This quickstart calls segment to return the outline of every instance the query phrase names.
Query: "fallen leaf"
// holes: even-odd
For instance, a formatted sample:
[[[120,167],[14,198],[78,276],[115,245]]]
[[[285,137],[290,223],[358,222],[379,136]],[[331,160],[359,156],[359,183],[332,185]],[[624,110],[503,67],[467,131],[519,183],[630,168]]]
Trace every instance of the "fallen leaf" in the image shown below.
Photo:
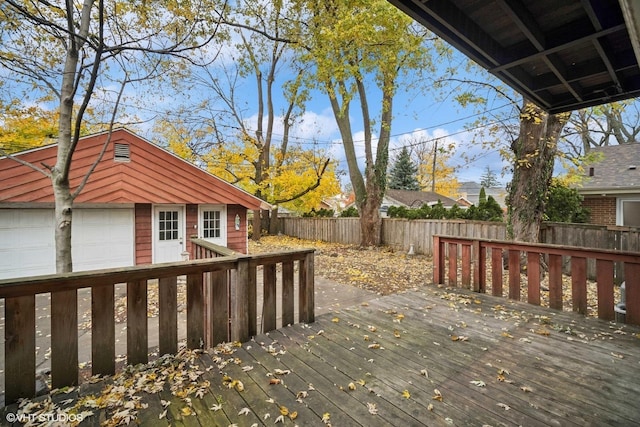
[[[289,412],[288,408],[284,406],[280,406],[279,408],[281,415],[286,416],[290,413]]]
[[[332,318],[332,322],[335,323],[337,323],[341,320],[337,317],[333,317],[335,318]]]
[[[427,407],[427,408],[429,411],[433,411],[434,407],[432,403],[429,403]]]
[[[409,399],[411,396],[409,391],[408,390],[404,390],[402,393],[402,395],[405,399]]]
[[[434,397],[433,395],[432,399],[435,400],[442,402],[443,401],[443,397],[441,393],[438,389],[434,389]]]
[[[485,387],[486,385],[483,381],[479,380],[473,380],[475,381],[470,381],[470,383],[478,387]]]
[[[284,423],[284,417],[285,416],[281,415],[279,416],[275,419],[274,424],[277,423]]]
[[[394,335],[396,338],[400,338],[401,336],[400,332],[398,330],[394,330]]]
[[[369,403],[368,401],[367,405],[369,413],[373,415],[377,415],[378,414],[378,410],[376,404],[374,403]]]
[[[521,386],[520,389],[525,392],[532,392],[533,390],[529,387],[525,386]]]
[[[499,403],[496,405],[502,408],[506,411],[511,409],[510,406],[507,405],[502,403]]]
[[[251,412],[249,408],[245,407],[246,408],[242,408],[239,412],[238,415],[249,415]]]
[[[327,413],[324,413],[322,417],[322,421],[326,424],[328,424],[330,420],[330,413],[326,412]]]
[[[269,382],[270,385],[276,385],[281,383],[282,381],[280,379],[276,378],[271,378]]]
[[[355,390],[356,388],[355,384],[352,382],[351,381],[348,385],[348,389],[351,390]]]

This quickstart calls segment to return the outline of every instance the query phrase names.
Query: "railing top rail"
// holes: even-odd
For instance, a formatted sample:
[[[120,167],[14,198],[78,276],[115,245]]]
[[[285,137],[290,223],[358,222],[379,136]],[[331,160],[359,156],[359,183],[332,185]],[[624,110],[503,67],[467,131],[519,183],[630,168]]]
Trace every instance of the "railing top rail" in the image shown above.
[[[270,264],[290,260],[297,260],[304,259],[307,254],[312,253],[314,249],[304,249],[272,253],[230,256],[166,263],[154,264],[57,274],[24,277],[0,280],[0,298],[25,296],[56,291],[72,290],[144,280],[214,271],[237,269],[239,260],[246,260],[254,265]]]
[[[455,236],[438,235],[433,236],[452,243],[470,244],[475,241],[478,241],[481,247],[487,247],[509,249],[530,252],[538,252],[556,255],[560,255],[590,258],[595,258],[605,260],[640,263],[640,252],[624,251],[606,249],[577,247],[551,244],[537,243],[532,243],[486,239],[471,238]]]
[[[219,245],[213,243],[203,239],[193,237],[189,240],[193,243],[204,248],[212,251],[223,256],[234,256],[238,255],[238,252],[232,250],[226,247]]]

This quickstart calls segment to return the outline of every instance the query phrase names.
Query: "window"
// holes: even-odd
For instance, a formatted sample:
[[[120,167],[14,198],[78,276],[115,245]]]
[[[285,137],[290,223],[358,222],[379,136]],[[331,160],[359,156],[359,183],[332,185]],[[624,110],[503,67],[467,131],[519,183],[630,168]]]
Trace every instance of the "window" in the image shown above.
[[[221,212],[217,210],[212,211],[203,211],[203,238],[221,238]]]
[[[179,230],[178,211],[159,211],[159,225],[158,229],[159,233],[159,240],[163,241],[168,240],[178,240]]]
[[[621,225],[625,226],[640,227],[640,200],[622,200],[622,223]]]

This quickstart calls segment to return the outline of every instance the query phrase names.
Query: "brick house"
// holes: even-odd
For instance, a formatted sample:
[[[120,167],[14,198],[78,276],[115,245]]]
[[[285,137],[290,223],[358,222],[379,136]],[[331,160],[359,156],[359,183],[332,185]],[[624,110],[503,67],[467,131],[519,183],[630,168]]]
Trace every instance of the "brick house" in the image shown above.
[[[640,143],[620,145],[594,148],[593,151],[600,154],[600,160],[586,167],[587,175],[585,182],[576,190],[584,197],[583,206],[591,211],[591,223],[599,225],[614,226],[627,226],[640,227]]]

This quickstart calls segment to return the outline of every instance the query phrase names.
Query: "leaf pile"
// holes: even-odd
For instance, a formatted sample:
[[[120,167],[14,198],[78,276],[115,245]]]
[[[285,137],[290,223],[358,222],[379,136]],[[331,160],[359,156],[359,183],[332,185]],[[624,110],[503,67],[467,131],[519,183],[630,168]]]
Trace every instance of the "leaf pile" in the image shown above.
[[[304,240],[286,236],[263,236],[259,242],[250,241],[249,252],[253,254],[295,249],[315,248],[315,274],[334,281],[374,292],[380,295],[385,295],[412,290],[432,282],[432,258],[422,255],[408,255],[403,252],[396,251],[389,247],[362,248],[355,245],[351,245]]]

